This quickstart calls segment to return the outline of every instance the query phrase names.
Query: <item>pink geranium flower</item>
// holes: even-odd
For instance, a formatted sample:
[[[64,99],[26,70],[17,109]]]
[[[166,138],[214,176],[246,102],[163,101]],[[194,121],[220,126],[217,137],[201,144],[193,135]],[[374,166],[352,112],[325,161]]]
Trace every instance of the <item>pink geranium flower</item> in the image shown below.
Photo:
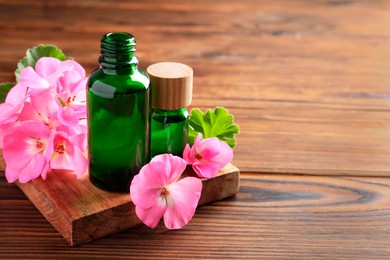
[[[60,106],[58,112],[58,117],[61,122],[65,125],[75,125],[79,123],[79,119],[85,119],[87,115],[86,114],[86,90],[85,90],[88,78],[85,77],[79,74],[79,72],[73,71],[68,71],[70,72],[65,72],[63,76],[58,80],[57,85],[57,91],[59,96]]]
[[[229,163],[230,163],[233,157],[233,152],[232,148],[222,141],[215,137],[202,140],[202,135],[203,134],[199,133],[192,147],[187,144],[183,152],[183,158],[187,163],[191,165],[199,177],[210,178],[215,177],[218,171]]]
[[[18,126],[9,134],[4,137],[4,148],[3,155],[7,165],[5,173],[8,182],[13,182],[19,180],[22,184],[40,176],[45,179],[49,166],[49,161],[53,151],[52,142],[50,135],[51,129],[41,122],[29,121],[25,121],[18,124]]]
[[[179,229],[186,225],[192,218],[194,214],[201,194],[202,184],[198,178],[192,177],[186,177],[180,180],[179,179],[186,167],[186,162],[179,157],[168,154],[163,154],[155,157],[146,165],[142,167],[139,174],[134,177],[130,187],[130,192],[131,198],[136,207],[136,214],[142,220],[144,224],[152,228],[156,227],[163,216],[165,225],[168,229]]]
[[[81,177],[85,172],[88,165],[88,161],[83,153],[84,141],[86,138],[86,134],[82,134],[70,135],[66,132],[57,132],[55,135],[53,144],[54,152],[50,163],[51,169],[62,169],[66,170],[75,171],[77,177]]]

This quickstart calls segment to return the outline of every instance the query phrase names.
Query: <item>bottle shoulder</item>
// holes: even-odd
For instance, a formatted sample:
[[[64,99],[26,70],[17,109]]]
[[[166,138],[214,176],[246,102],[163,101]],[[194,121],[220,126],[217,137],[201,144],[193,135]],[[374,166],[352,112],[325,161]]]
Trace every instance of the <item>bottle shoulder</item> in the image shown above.
[[[119,92],[140,91],[149,89],[150,80],[147,74],[143,70],[139,69],[134,70],[133,73],[124,73],[116,74],[111,72],[109,73],[100,68],[98,68],[92,72],[89,78],[88,83],[88,87],[93,89],[97,87],[100,89],[105,86],[111,88],[115,88]]]

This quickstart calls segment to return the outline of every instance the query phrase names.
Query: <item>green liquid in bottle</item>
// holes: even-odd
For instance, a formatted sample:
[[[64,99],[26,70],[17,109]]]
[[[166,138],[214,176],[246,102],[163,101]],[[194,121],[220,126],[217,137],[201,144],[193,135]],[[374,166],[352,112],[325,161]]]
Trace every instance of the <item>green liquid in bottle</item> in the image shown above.
[[[151,152],[152,156],[164,153],[170,153],[181,157],[185,146],[187,142],[188,122],[187,118],[188,116],[188,111],[184,108],[176,110],[167,110],[153,109],[151,124]]]

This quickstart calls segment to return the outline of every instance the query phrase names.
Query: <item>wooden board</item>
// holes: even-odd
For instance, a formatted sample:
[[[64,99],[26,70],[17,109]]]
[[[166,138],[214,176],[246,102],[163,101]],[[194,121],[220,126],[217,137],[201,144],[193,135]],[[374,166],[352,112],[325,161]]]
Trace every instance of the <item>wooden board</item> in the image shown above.
[[[42,214],[65,239],[72,246],[81,244],[95,240],[101,237],[141,225],[142,223],[135,214],[134,206],[128,193],[116,193],[104,191],[92,185],[88,178],[87,174],[82,178],[78,180],[75,175],[65,172],[51,172],[45,181],[40,178],[24,184],[17,183],[17,185],[37,208]],[[199,203],[199,206],[229,197],[237,193],[239,188],[239,170],[231,164],[229,164],[219,172],[217,177],[207,180],[202,180],[203,184],[202,193]],[[191,168],[187,168],[185,174],[190,176],[194,174]]]

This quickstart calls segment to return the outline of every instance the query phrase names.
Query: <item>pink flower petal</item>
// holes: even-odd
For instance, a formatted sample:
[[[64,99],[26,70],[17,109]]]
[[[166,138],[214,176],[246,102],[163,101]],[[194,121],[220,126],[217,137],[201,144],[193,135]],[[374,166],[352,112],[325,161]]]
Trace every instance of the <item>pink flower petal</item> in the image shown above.
[[[68,154],[64,153],[65,154],[55,154],[53,159],[51,159],[50,164],[51,169],[60,169],[72,171],[74,170],[74,166],[73,166],[69,157]]]
[[[11,88],[11,89],[8,93],[6,98],[5,103],[13,104],[15,106],[19,106],[20,109],[20,105],[23,104],[26,99],[27,90],[27,86],[20,83],[18,83],[18,84]]]
[[[86,77],[71,85],[70,90],[70,91],[75,97],[74,103],[77,104],[84,104],[85,106],[86,98],[86,86],[88,81],[88,77]]]
[[[220,149],[220,142],[218,138],[214,137],[215,138],[210,138],[203,140],[196,145],[194,145],[195,149],[201,156],[203,160],[210,160],[218,154]]]
[[[45,169],[45,164],[47,164],[41,154],[36,154],[34,157],[26,167],[20,172],[19,177],[19,182],[21,183],[25,183],[33,179],[34,179],[38,178],[43,172],[44,167]]]
[[[30,120],[39,121],[43,123],[43,119],[42,118],[37,111],[34,110],[33,105],[29,102],[25,102],[25,103],[22,110],[21,111],[19,116],[19,120],[22,121]]]
[[[32,67],[27,67],[23,69],[20,74],[20,79],[19,84],[20,84],[27,87],[35,89],[40,89],[49,88],[49,82],[41,77],[36,73]]]
[[[218,155],[213,158],[213,161],[219,164],[219,167],[222,168],[232,161],[233,157],[233,150],[229,145],[222,141],[220,143],[220,150]]]
[[[13,122],[9,123],[6,123],[0,124],[0,149],[3,149],[3,144],[4,136],[12,132],[15,127],[16,127],[17,123],[18,122]]]
[[[88,166],[88,161],[83,154],[82,150],[78,149],[80,148],[76,146],[74,147],[73,148],[73,152],[71,153],[69,153],[69,158],[74,168],[74,170],[78,178],[82,177],[86,171]],[[68,142],[68,146],[72,144]]]
[[[153,159],[150,163],[142,167],[139,173],[133,179],[131,183],[130,190],[131,199],[136,206],[145,209],[152,207],[156,202],[161,192],[161,187],[168,185],[168,183],[164,183],[163,177],[161,177],[165,175],[165,163],[158,161],[153,161]]]
[[[4,103],[0,104],[0,124],[10,123],[11,122],[15,122],[18,118],[18,113],[22,105],[16,106],[12,104],[7,103]]]
[[[202,187],[202,182],[198,178],[192,177],[186,177],[179,181],[168,186],[169,196],[171,196],[174,203],[172,206],[168,206],[164,215],[164,220],[165,226],[169,229],[179,229],[185,226],[192,218],[194,214],[200,198]]]
[[[58,110],[57,115],[58,118],[61,123],[67,126],[77,125],[81,117],[86,117],[84,112],[80,112],[78,113],[74,111],[72,107],[64,107],[60,106]]]
[[[53,155],[54,151],[54,143],[55,133],[51,133],[51,134],[47,140],[46,143],[46,148],[43,154],[46,161],[50,161]]]
[[[77,83],[83,79],[80,74],[76,71],[65,71],[62,76],[58,78],[57,83],[57,91],[60,95],[62,99],[64,99],[65,102],[69,95],[69,94],[73,92],[73,91],[76,87]],[[86,85],[85,83],[84,88]]]
[[[202,138],[202,134],[200,133],[199,132],[195,140],[193,145],[196,146],[201,142]]]
[[[47,140],[51,133],[51,129],[47,126],[43,124],[40,122],[31,121],[27,121],[25,122],[21,122],[19,126],[15,131],[16,132],[24,133],[26,135],[41,138]]]
[[[194,157],[193,152],[194,150],[188,145],[190,144],[186,144],[186,145],[183,151],[183,158],[186,162],[186,163],[191,165],[192,164],[195,162],[195,155]]]
[[[156,172],[160,172],[159,177],[161,180],[160,187],[165,186],[177,180],[185,169],[186,167],[186,162],[181,158],[177,156],[173,156],[172,154],[161,154],[154,157],[153,158],[148,165],[152,165],[158,162],[158,166],[160,170],[153,170]],[[151,168],[149,171],[153,171]]]
[[[166,210],[167,206],[163,206],[163,207],[156,204],[155,205],[147,209],[139,208],[141,207],[136,207],[135,212],[139,219],[146,225],[151,228],[155,228],[158,224],[163,215]]]
[[[8,183],[12,183],[16,181],[17,179],[18,181],[19,174],[19,170],[15,170],[9,167],[6,167],[5,174],[6,179]]]
[[[33,97],[31,97],[31,102],[35,110],[42,114],[42,113],[48,116],[51,116],[55,114],[59,107],[59,106],[56,101],[56,97],[53,89],[47,89],[38,94]]]
[[[183,152],[183,158],[186,162],[186,163],[191,165],[197,161],[196,156],[196,148],[200,142],[202,138],[202,134],[200,133],[198,133],[197,137],[194,142],[193,146],[190,148],[189,144],[186,144],[185,148]]]
[[[9,183],[16,181],[18,179],[20,183],[25,183],[33,179],[37,178],[42,174],[47,174],[42,172],[45,170],[47,171],[47,167],[45,167],[47,164],[44,159],[42,155],[38,154],[36,154],[25,167],[21,170],[16,170],[14,169],[9,165],[6,166],[6,170],[5,172],[6,178]]]
[[[68,141],[72,144],[80,148],[82,152],[86,150],[86,144],[87,134],[85,133],[81,133],[83,134],[68,134]]]
[[[197,162],[192,165],[192,166],[194,170],[197,174],[200,177],[210,179],[208,178],[212,178],[216,176],[220,168],[219,164],[217,163],[204,161],[202,162]]]
[[[47,160],[45,160],[45,163],[44,163],[42,171],[41,176],[43,180],[46,180],[48,172],[51,171],[50,164],[51,163]]]
[[[45,90],[35,96],[31,96],[31,103],[26,101],[19,116],[20,121],[32,120],[36,121],[41,122],[46,125],[53,129],[59,124],[57,118],[57,114],[58,106],[55,100],[56,98],[50,90]]]
[[[80,74],[81,78],[84,78],[85,76],[85,71],[83,67],[80,64],[73,60],[66,60],[60,63],[58,70],[65,71],[76,71]]]
[[[61,61],[55,58],[49,57],[41,57],[36,63],[35,67],[35,71],[43,78],[47,78],[58,70],[58,67],[61,63]]]
[[[164,185],[168,185],[170,183],[177,181],[185,169],[187,164],[186,163],[183,159],[177,156],[173,156],[172,154],[161,154],[156,156],[151,160],[154,162],[158,161],[160,162],[164,162],[165,166],[165,174],[162,176]]]
[[[43,78],[48,81],[50,86],[55,86],[59,78],[63,76],[65,72],[71,71],[75,71],[77,74],[77,80],[85,77],[85,71],[80,64],[72,60],[68,60],[61,62],[54,58],[48,57],[41,57],[37,62],[35,66],[37,73]]]
[[[15,132],[9,134],[4,137],[3,144],[3,157],[6,162],[7,166],[11,167],[16,170],[21,170],[27,166],[32,159],[36,153],[36,151],[31,149],[31,143],[29,143],[29,139],[25,138],[27,137],[21,133]]]

